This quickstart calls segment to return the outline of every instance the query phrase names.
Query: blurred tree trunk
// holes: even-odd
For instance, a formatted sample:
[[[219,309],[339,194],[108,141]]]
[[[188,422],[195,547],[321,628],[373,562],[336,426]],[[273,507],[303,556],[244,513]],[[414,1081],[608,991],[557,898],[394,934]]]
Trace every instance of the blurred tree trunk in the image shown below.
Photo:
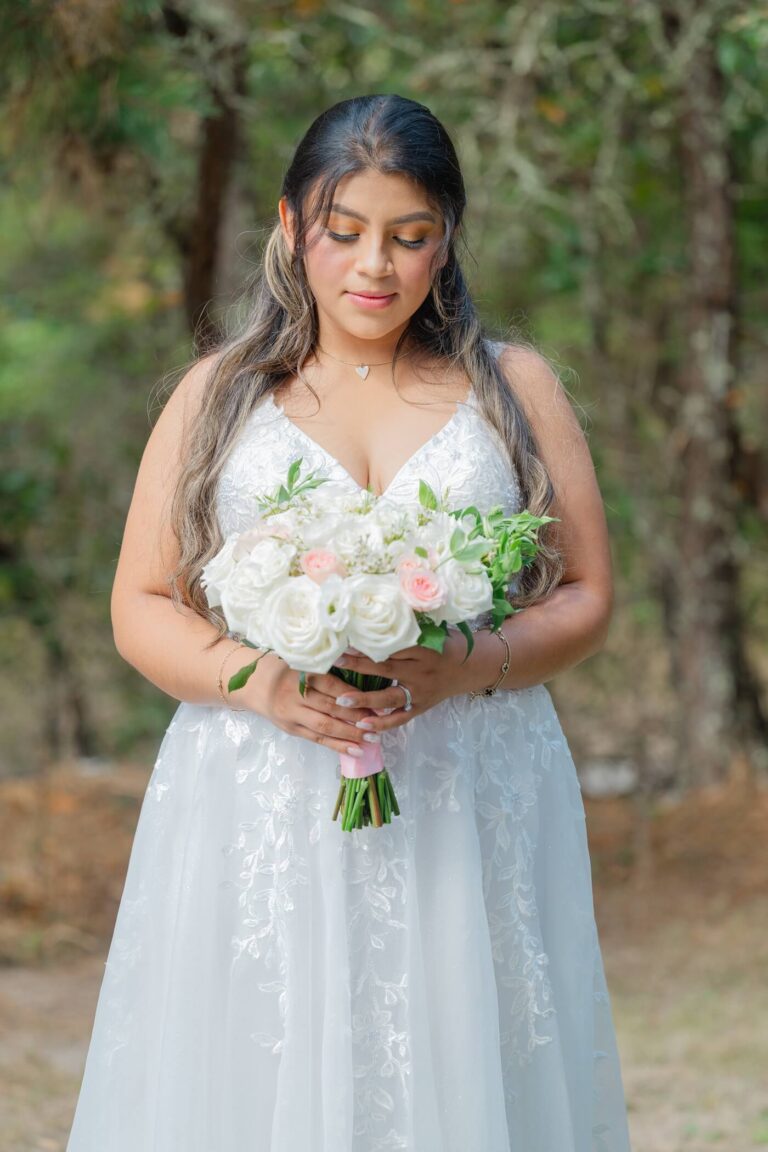
[[[681,400],[678,423],[681,440],[679,465],[680,523],[673,638],[680,699],[680,782],[685,786],[722,780],[741,743],[763,722],[755,681],[746,658],[740,592],[740,560],[736,544],[738,529],[734,450],[736,438],[733,413],[734,339],[736,320],[733,207],[731,196],[731,161],[723,113],[723,86],[717,60],[716,19],[694,48],[681,82],[679,132],[682,185],[687,230],[688,266],[685,360],[680,374]],[[670,14],[667,26],[673,40],[681,31],[677,13]]]
[[[247,43],[227,40],[217,44],[214,31],[202,25],[196,26],[189,14],[172,5],[163,5],[163,16],[167,32],[182,40],[194,33],[208,45],[207,71],[210,78],[208,86],[212,109],[201,120],[200,125],[194,210],[190,218],[167,220],[167,228],[181,254],[185,317],[201,353],[216,342],[219,334],[216,320],[209,309],[215,290],[225,213],[236,162],[240,132],[240,103],[246,95]]]
[[[10,541],[0,541],[0,562],[10,586],[18,585],[17,598],[21,614],[39,640],[45,653],[45,691],[41,722],[46,758],[53,762],[70,755],[77,758],[95,756],[98,750],[98,739],[91,715],[87,691],[61,633],[57,608],[57,587],[51,587],[36,574],[36,564]]]
[[[198,166],[197,199],[194,217],[184,236],[182,245],[185,313],[190,329],[196,333],[201,352],[217,337],[216,322],[207,309],[214,294],[215,280],[220,254],[220,241],[223,228],[223,219],[237,151],[239,113],[225,91],[213,91],[212,96],[216,109],[202,121]],[[244,60],[238,59],[233,62],[232,70],[236,93],[242,94],[244,87]]]

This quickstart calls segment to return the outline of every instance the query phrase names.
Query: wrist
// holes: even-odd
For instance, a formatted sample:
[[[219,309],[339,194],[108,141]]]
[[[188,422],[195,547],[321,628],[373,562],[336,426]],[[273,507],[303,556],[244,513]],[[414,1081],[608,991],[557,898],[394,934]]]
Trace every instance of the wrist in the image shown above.
[[[217,694],[220,705],[234,711],[261,711],[261,703],[259,689],[261,685],[257,683],[259,671],[269,654],[260,648],[254,648],[241,642],[235,637],[229,637],[228,651],[222,653],[217,681]],[[230,691],[229,682],[238,672],[256,662],[257,665],[241,688]]]
[[[269,719],[277,681],[281,674],[285,672],[287,665],[275,652],[259,649],[248,649],[248,655],[241,662],[240,667],[244,667],[258,660],[257,665],[244,686],[234,692],[233,697],[236,704]]]
[[[508,686],[509,664],[508,643],[503,633],[494,634],[489,628],[482,628],[472,634],[474,642],[471,654],[459,665],[456,694],[484,694],[488,688],[498,692]],[[463,654],[466,655],[466,639],[459,633]]]
[[[247,657],[251,650],[233,637],[227,637],[221,645],[222,653],[219,665],[216,686],[218,701],[220,705],[234,711],[244,710],[244,705],[233,698],[229,688],[229,680],[241,669],[251,662]]]

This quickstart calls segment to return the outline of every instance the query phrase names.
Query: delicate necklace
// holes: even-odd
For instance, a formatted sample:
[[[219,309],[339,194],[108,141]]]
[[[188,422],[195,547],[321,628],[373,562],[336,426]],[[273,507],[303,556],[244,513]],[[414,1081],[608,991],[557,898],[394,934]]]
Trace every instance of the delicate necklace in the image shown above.
[[[322,352],[338,362],[354,367],[356,372],[361,379],[365,380],[369,373],[371,367],[380,366],[387,364],[393,364],[392,360],[381,362],[355,364],[357,363],[347,361],[335,356],[318,345],[318,351]],[[402,355],[401,359],[409,356],[413,353],[410,351]]]

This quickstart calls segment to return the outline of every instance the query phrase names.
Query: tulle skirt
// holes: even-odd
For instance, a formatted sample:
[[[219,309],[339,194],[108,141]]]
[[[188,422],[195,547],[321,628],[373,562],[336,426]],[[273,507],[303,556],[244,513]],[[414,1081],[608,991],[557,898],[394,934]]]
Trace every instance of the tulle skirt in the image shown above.
[[[543,685],[486,698],[454,697],[383,736],[383,753],[402,811],[391,825],[345,832],[330,819],[339,785],[338,754],[283,731],[256,714],[182,703],[167,729],[144,797],[100,994],[68,1152],[628,1152],[629,1142],[619,1059],[595,921],[583,803],[575,768],[548,691]]]

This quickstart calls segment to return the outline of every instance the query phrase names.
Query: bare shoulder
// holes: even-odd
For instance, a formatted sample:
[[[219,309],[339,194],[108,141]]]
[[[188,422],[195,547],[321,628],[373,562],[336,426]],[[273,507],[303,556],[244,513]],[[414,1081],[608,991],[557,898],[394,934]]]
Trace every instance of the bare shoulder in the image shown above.
[[[549,418],[571,419],[578,425],[570,400],[558,376],[545,357],[531,347],[504,343],[499,354],[499,362],[504,376],[534,424]]]
[[[541,452],[542,456],[566,455],[563,450],[570,450],[567,455],[572,455],[574,450],[589,455],[586,437],[576,412],[567,392],[555,371],[544,356],[529,346],[505,344],[499,354],[499,362],[506,380],[523,408]]]
[[[198,359],[187,371],[172,391],[164,407],[161,419],[172,420],[187,427],[197,414],[203,403],[211,376],[220,357],[220,353],[214,352]]]

